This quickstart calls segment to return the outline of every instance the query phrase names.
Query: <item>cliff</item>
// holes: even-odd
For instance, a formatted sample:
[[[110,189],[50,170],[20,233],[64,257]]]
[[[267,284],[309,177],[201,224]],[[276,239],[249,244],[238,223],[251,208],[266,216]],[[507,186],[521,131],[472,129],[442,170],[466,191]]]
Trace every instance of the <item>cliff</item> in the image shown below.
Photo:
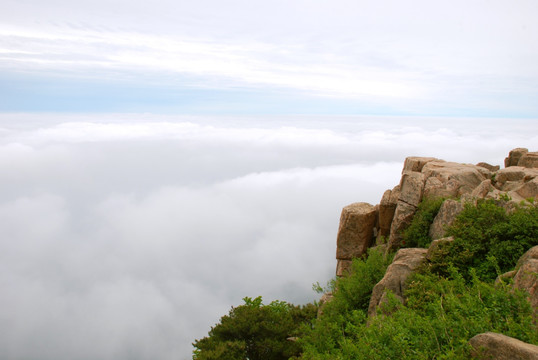
[[[379,204],[354,203],[345,207],[342,211],[337,237],[337,260],[336,275],[341,278],[355,271],[353,258],[366,259],[372,247],[386,256],[396,252],[381,278],[372,288],[367,309],[368,325],[380,314],[390,317],[396,303],[406,304],[406,297],[411,275],[419,269],[424,274],[441,274],[450,272],[451,260],[443,262],[442,257],[456,254],[458,261],[465,262],[465,257],[471,258],[477,254],[466,254],[472,247],[448,248],[455,243],[454,237],[445,237],[445,232],[465,209],[487,207],[479,204],[489,204],[501,211],[496,214],[509,214],[523,208],[535,209],[538,196],[538,152],[530,152],[526,149],[518,148],[511,151],[505,160],[503,169],[486,163],[470,164],[455,163],[428,157],[409,157],[405,160],[399,184],[384,193]],[[534,326],[538,323],[538,244],[534,228],[530,243],[518,243],[517,237],[504,245],[502,239],[486,239],[496,233],[478,234],[484,239],[481,247],[512,246],[515,252],[528,244],[533,247],[524,249],[524,253],[512,270],[496,276],[494,266],[498,271],[502,266],[494,257],[490,258],[483,254],[480,260],[496,262],[484,278],[493,275],[497,277],[496,284],[510,282],[510,291],[522,290],[530,303]],[[473,337],[469,342],[473,358],[518,359],[538,359],[538,347],[495,332],[487,332]],[[409,238],[409,231],[417,222],[426,229],[426,242],[417,246],[417,240]],[[424,204],[428,202],[436,206],[431,218],[424,217]],[[495,211],[487,214],[485,221],[493,228],[496,226]],[[330,302],[333,294],[325,294],[321,303]],[[472,269],[468,274],[477,281],[479,277]],[[530,213],[532,222],[536,223],[536,211]],[[460,222],[460,232],[465,232],[465,224]],[[472,240],[457,238],[460,243]],[[517,221],[509,226],[519,227]],[[460,275],[448,275],[457,279]],[[446,281],[442,275],[438,281]],[[326,305],[322,304],[321,314]],[[508,249],[503,249],[503,257]],[[443,295],[441,291],[441,309]]]
[[[422,199],[440,198],[445,199],[430,228],[429,234],[433,240],[443,238],[445,229],[451,224],[466,202],[472,202],[478,199],[505,199],[507,207],[538,197],[538,152],[530,152],[526,149],[518,148],[511,151],[505,161],[505,169],[482,162],[475,165],[451,162],[429,157],[408,157],[404,163],[400,182],[392,189],[386,190],[379,204],[374,206],[366,203],[354,203],[345,207],[342,211],[337,238],[337,276],[342,276],[350,268],[352,258],[363,257],[371,246],[382,246],[387,251],[394,251],[402,246],[403,234],[411,222]]]

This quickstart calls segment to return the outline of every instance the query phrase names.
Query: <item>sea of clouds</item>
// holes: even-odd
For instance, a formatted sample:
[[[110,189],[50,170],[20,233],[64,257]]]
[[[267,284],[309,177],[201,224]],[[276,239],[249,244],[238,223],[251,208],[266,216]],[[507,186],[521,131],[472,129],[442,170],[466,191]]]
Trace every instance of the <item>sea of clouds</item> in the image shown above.
[[[333,276],[335,267],[335,239],[341,207],[358,200],[378,204],[383,191],[397,184],[405,156],[432,156],[459,162],[501,164],[510,149],[521,146],[537,150],[536,120],[358,117],[179,117],[159,115],[123,114],[108,115],[0,114],[0,336],[0,359],[189,359],[193,341],[206,335],[212,325],[245,297],[262,295],[267,302],[277,299],[303,304],[319,297],[311,290],[312,282],[324,283]]]

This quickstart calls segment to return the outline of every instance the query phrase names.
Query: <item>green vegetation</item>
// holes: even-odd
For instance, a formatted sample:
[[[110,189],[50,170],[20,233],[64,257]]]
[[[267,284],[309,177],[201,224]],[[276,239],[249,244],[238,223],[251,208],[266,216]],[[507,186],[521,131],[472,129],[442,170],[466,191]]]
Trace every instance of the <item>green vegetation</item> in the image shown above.
[[[193,360],[283,360],[300,354],[301,348],[296,342],[287,340],[290,336],[296,336],[301,325],[308,327],[316,315],[317,307],[311,304],[303,306],[297,306],[281,301],[274,301],[267,305],[263,305],[261,296],[254,299],[246,297],[243,305],[231,309],[228,315],[222,317],[219,324],[215,325],[210,331],[207,337],[195,341]]]
[[[439,197],[435,198],[426,198],[421,201],[410,225],[403,233],[402,245],[409,248],[416,247],[428,248],[432,240],[429,234],[429,229],[445,198]]]
[[[538,244],[538,207],[530,203],[506,212],[502,201],[485,200],[474,205],[468,203],[447,232],[455,241],[441,244],[432,258],[410,277],[404,305],[389,292],[387,302],[379,307],[376,317],[368,318],[367,311],[373,286],[382,278],[392,258],[373,248],[365,259],[354,259],[349,276],[334,280],[330,286],[335,298],[321,306],[321,315],[314,320],[312,307],[297,308],[298,313],[308,312],[298,320],[290,319],[280,331],[266,331],[265,327],[272,329],[276,324],[264,326],[265,320],[280,322],[280,317],[296,308],[288,304],[279,302],[263,307],[260,298],[246,302],[243,306],[235,308],[212,329],[209,337],[195,342],[198,351],[193,359],[273,359],[298,358],[306,360],[361,359],[471,359],[468,339],[475,335],[488,331],[498,332],[538,345],[538,326],[532,322],[532,309],[525,294],[513,288],[512,284],[503,282],[495,284],[494,279],[501,273],[513,269],[517,261],[526,250]],[[425,229],[438,205],[423,205],[416,227],[406,233],[407,239],[421,245],[425,238],[411,240],[412,234],[427,235]],[[299,340],[293,343],[283,340],[290,335],[298,336]],[[261,351],[277,350],[278,355],[267,356]],[[228,329],[225,336],[220,327]],[[252,356],[248,349],[256,349]]]
[[[489,281],[493,280],[500,274],[513,269],[518,259],[529,249],[538,244],[538,206],[519,206],[513,211],[506,211],[502,204],[492,200],[481,200],[476,205],[466,204],[464,209],[458,216],[453,226],[448,229],[447,235],[454,237],[454,241],[441,246],[432,264],[432,271],[442,276],[447,276],[448,265],[452,264],[467,280],[471,278],[471,269],[475,270],[479,279]]]

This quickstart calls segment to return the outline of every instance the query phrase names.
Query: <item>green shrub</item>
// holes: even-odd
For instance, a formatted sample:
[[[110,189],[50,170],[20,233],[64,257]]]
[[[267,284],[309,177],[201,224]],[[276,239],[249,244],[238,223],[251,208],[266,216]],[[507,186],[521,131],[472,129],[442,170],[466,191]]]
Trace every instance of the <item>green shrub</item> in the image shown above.
[[[429,234],[430,227],[441,206],[445,199],[441,197],[435,198],[424,198],[418,206],[417,210],[408,228],[403,232],[402,247],[418,247],[427,248],[430,244],[432,240]]]
[[[435,272],[442,275],[447,276],[447,267],[450,263],[457,268],[466,279],[470,279],[470,269],[475,269],[478,277],[484,280],[494,280],[498,275],[498,271],[505,272],[513,269],[518,259],[530,248],[538,244],[538,206],[519,206],[509,213],[501,205],[493,200],[481,200],[476,205],[466,204],[463,211],[458,215],[454,223],[447,231],[447,235],[453,236],[455,240],[441,247],[432,265]]]
[[[365,259],[354,259],[351,270],[348,276],[337,279],[333,284],[334,298],[322,306],[322,314],[313,324],[313,328],[306,330],[300,342],[305,348],[304,359],[335,359],[330,355],[338,351],[352,326],[364,323],[367,316],[367,312],[373,287],[380,281],[392,259],[392,255],[385,256],[382,251],[375,249],[370,249],[368,255]]]
[[[212,328],[207,337],[195,341],[193,360],[220,360],[224,359],[237,360],[286,360],[301,353],[301,346],[297,343],[286,339],[291,336],[297,335],[301,325],[309,325],[316,315],[317,307],[311,304],[303,306],[296,306],[280,301],[275,301],[267,305],[263,305],[261,296],[254,299],[244,298],[245,304],[231,309],[228,315],[222,317],[219,323]]]

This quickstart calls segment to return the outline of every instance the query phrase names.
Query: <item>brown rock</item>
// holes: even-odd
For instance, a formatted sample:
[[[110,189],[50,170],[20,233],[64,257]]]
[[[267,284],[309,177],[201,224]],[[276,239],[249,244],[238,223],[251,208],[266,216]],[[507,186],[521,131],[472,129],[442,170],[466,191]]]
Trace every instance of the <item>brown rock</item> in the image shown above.
[[[407,157],[405,160],[402,173],[407,172],[421,172],[422,170],[424,165],[431,161],[438,160],[438,159],[430,157]]]
[[[416,207],[420,202],[422,198],[424,186],[425,178],[422,173],[414,172],[404,172],[402,175],[400,185],[400,191],[399,200]]]
[[[436,190],[440,188],[426,189],[425,196],[459,196],[470,193],[483,181],[491,177],[491,172],[484,168],[473,165],[441,161],[431,161],[424,165],[422,172],[428,179],[432,177],[439,179],[444,186],[439,189],[442,191]]]
[[[364,255],[373,242],[374,229],[376,221],[377,215],[375,207],[367,203],[354,203],[343,208],[340,220],[339,230],[337,236],[337,250],[336,259],[348,260]]]
[[[537,198],[538,196],[538,177],[522,184],[521,186],[514,190],[520,197],[524,199],[533,198]]]
[[[488,193],[493,190],[493,188],[492,183],[490,179],[486,179],[478,186],[472,191],[471,196],[473,198],[481,198],[481,199],[485,198]]]
[[[452,225],[456,217],[464,208],[462,203],[458,201],[450,199],[446,199],[440,207],[439,211],[430,227],[429,232],[430,237],[434,240],[442,238],[444,236],[446,228],[451,225]]]
[[[392,221],[396,208],[399,195],[399,186],[396,186],[394,189],[385,191],[379,205],[378,223],[379,229],[378,233],[378,237],[388,237],[390,233],[390,229]]]
[[[389,239],[387,246],[387,251],[395,250],[400,247],[400,244],[403,237],[403,232],[409,225],[416,211],[416,207],[407,203],[402,201],[398,201],[391,227]]]
[[[502,190],[505,183],[510,181],[515,182],[513,181],[519,182],[523,180],[527,174],[526,173],[525,168],[516,166],[511,166],[511,167],[499,170],[496,174],[495,179],[495,184],[498,189]]]
[[[337,259],[337,261],[336,276],[340,277],[345,276],[350,273],[352,262],[352,260],[345,260]]]
[[[534,317],[535,321],[538,321],[538,246],[535,246],[525,253],[518,262],[517,272],[514,278],[514,287],[526,291],[529,295],[529,300],[534,311]]]
[[[528,153],[528,149],[524,148],[517,148],[510,151],[508,157],[504,159],[505,168],[507,168],[511,166],[518,166],[518,163],[520,159],[524,154]]]
[[[500,168],[499,164],[494,166],[484,162],[481,162],[475,165],[477,166],[488,169],[489,171],[494,172],[498,171]]]
[[[489,332],[477,335],[468,341],[473,348],[472,352],[472,356],[480,360],[538,360],[538,346],[526,343],[514,338],[497,333]]]
[[[400,249],[396,254],[391,265],[388,267],[384,276],[380,282],[376,284],[373,290],[369,305],[368,314],[370,316],[376,315],[376,309],[386,298],[385,293],[389,290],[399,299],[404,303],[404,291],[407,287],[406,281],[409,276],[423,261],[427,251],[426,249],[416,248],[408,248],[406,249]]]
[[[529,152],[527,153],[522,155],[518,162],[518,166],[529,168],[538,168],[538,152]]]

